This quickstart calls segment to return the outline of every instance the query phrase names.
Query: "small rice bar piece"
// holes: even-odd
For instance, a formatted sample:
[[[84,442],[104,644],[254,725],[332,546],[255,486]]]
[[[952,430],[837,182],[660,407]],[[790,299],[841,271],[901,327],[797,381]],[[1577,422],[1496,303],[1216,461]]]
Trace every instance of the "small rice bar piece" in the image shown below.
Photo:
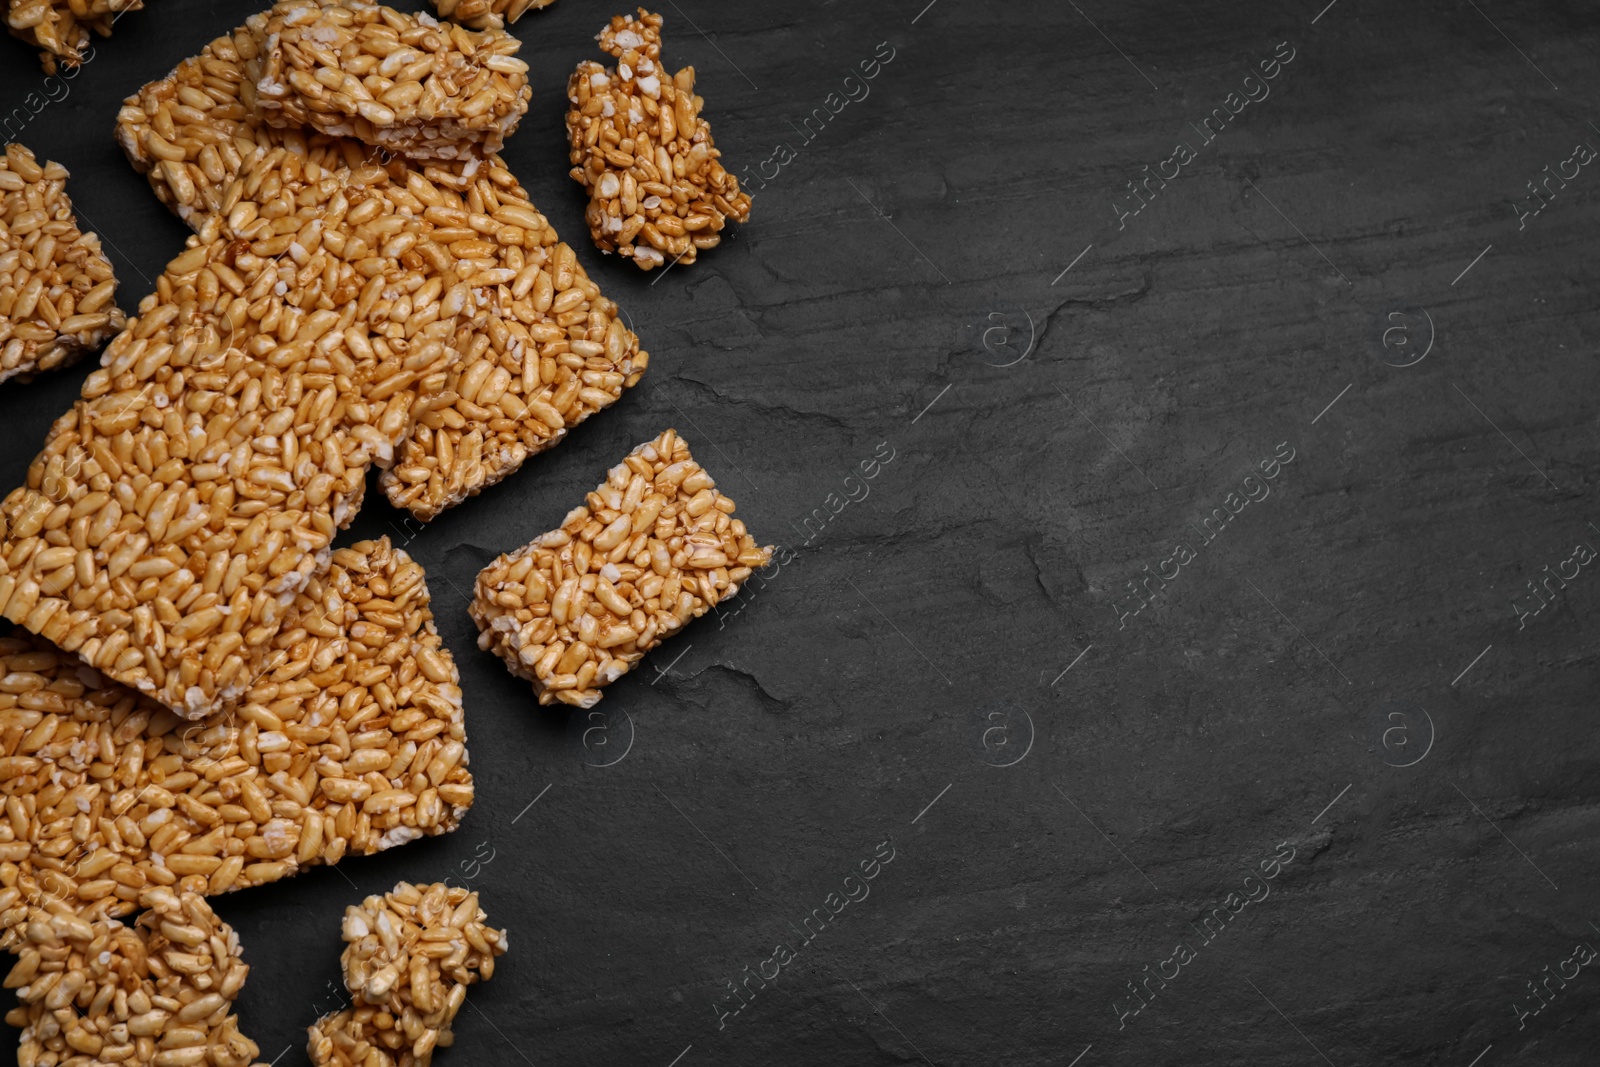
[[[498,29],[515,22],[528,10],[538,10],[549,6],[555,0],[432,0],[440,16],[470,27],[481,29],[492,28]]]
[[[18,1052],[18,1064],[203,1064],[207,1067],[245,1067],[257,1061],[258,1046],[242,1034],[233,1007],[249,973],[236,932],[216,915],[201,896],[154,886],[141,895],[142,915],[131,925],[112,919],[84,920],[58,901],[43,901],[29,909],[25,940],[12,950],[18,955],[4,985],[16,989],[21,1005],[5,1015],[9,1023],[22,1029]]]
[[[589,192],[586,220],[597,248],[629,257],[645,271],[668,262],[693,263],[699,251],[717,246],[727,220],[747,222],[752,198],[740,190],[737,178],[723,167],[707,121],[700,115],[704,100],[694,93],[695,70],[689,66],[670,76],[660,64],[662,16],[640,9],[637,20],[618,15],[598,37],[602,50],[619,60],[611,69],[592,61],[581,62],[569,81],[568,127],[572,178]]]
[[[347,908],[341,932],[347,946],[341,957],[345,985],[351,996],[351,1006],[323,1017],[308,1029],[308,1055],[317,1067],[371,1067],[376,1064],[426,1067],[435,1049],[453,1044],[452,1021],[465,1001],[466,986],[492,978],[495,958],[508,950],[508,932],[488,926],[477,893],[439,883],[418,886],[401,881],[390,893],[368,897],[360,905]]]
[[[126,914],[151,884],[208,895],[274,882],[312,865],[331,863],[454,830],[473,800],[457,668],[435,631],[422,567],[383,538],[335,551],[328,573],[299,594],[293,612],[257,668],[258,678],[237,705],[200,722],[185,721],[37,638],[19,632],[0,641],[0,795],[9,818],[0,821],[0,862],[88,919]],[[0,911],[0,928],[17,921],[22,913]]]
[[[353,137],[365,143],[413,158],[454,159],[498,151],[525,113],[530,97],[526,63],[513,57],[522,42],[501,30],[473,31],[452,23],[441,24],[426,14],[410,15],[360,0],[321,4],[314,0],[285,0],[246,21],[257,44],[257,55],[245,68],[256,89],[255,109],[270,126],[289,128],[308,126],[329,135]]]
[[[0,381],[67,366],[101,345],[124,326],[124,315],[113,301],[116,285],[111,263],[102,250],[97,234],[80,231],[64,184],[70,175],[58,162],[39,163],[30,149],[12,142],[0,157]]]
[[[515,675],[532,681],[540,704],[559,702],[586,708],[599,701],[602,687],[624,675],[652,648],[738,590],[754,568],[766,566],[774,549],[758,547],[741,520],[734,519],[735,502],[718,492],[710,475],[693,460],[687,443],[670,428],[654,440],[635,448],[561,525],[516,552],[497,558],[479,573],[470,610],[480,630],[479,648],[496,651]]]

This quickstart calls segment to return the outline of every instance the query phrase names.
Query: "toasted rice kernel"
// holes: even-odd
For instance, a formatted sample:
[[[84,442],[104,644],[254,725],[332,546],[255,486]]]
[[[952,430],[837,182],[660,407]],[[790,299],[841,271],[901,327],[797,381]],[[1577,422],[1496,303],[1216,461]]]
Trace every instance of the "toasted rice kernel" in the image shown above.
[[[550,5],[555,0],[434,0],[434,6],[441,17],[452,19],[464,25],[476,28],[502,28],[507,24],[514,23],[528,10],[541,9]]]

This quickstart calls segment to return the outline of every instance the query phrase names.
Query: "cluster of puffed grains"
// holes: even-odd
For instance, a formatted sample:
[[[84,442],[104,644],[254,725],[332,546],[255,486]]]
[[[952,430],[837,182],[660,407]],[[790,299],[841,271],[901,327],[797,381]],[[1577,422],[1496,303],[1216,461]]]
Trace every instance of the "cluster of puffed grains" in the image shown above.
[[[734,501],[717,491],[711,477],[692,457],[687,443],[672,429],[633,450],[562,524],[518,551],[498,557],[479,573],[470,612],[480,629],[479,647],[496,651],[515,675],[533,682],[540,704],[563,703],[588,708],[600,700],[602,687],[620,678],[657,644],[737,591],[753,570],[770,562],[772,547],[758,547],[741,520],[733,519]]]
[[[515,23],[527,10],[537,10],[550,6],[555,0],[432,0],[440,16],[474,28],[483,29],[502,29],[506,24]]]
[[[739,188],[737,178],[723,167],[707,121],[700,114],[704,100],[694,93],[695,72],[691,66],[670,75],[661,65],[661,15],[640,10],[637,19],[617,15],[598,36],[601,49],[619,61],[609,69],[594,61],[581,62],[570,79],[567,122],[573,178],[590,194],[585,217],[596,246],[606,252],[618,252],[646,271],[671,261],[693,263],[699,251],[717,246],[728,219],[743,223],[749,218],[751,197]]]
[[[7,13],[7,27],[12,35],[39,49],[42,65],[47,74],[54,74],[59,66],[71,68],[81,65],[93,54],[89,47],[91,33],[108,36],[116,20],[125,12],[143,9],[143,0],[10,0]]]
[[[115,919],[86,920],[61,902],[45,901],[30,908],[5,986],[16,990],[21,1004],[6,1015],[7,1022],[22,1029],[17,1059],[20,1067],[51,1067],[55,1065],[144,1064],[160,1067],[244,1067],[256,1060],[258,1046],[240,1033],[232,1007],[248,975],[234,930],[216,917],[202,896],[154,886],[140,896],[141,915],[131,927]]]
[[[526,63],[513,57],[521,42],[499,29],[475,33],[456,25],[442,25],[425,14],[409,15],[378,5],[324,5],[311,0],[278,6],[246,21],[258,49],[247,70],[256,90],[256,108],[269,125],[280,128],[308,127],[329,135],[345,136],[413,158],[468,158],[476,153],[498,151],[526,109],[530,95]]]
[[[473,799],[456,665],[434,629],[422,567],[382,538],[335,551],[329,572],[302,590],[252,685],[233,708],[190,723],[33,636],[0,638],[0,789],[6,817],[0,821],[0,883],[36,886],[90,920],[128,914],[150,886],[209,895],[276,881],[311,865],[326,864],[454,829]],[[0,929],[11,930],[23,915],[0,910]]]
[[[124,316],[113,301],[116,285],[111,264],[103,252],[97,234],[80,231],[65,185],[69,173],[58,162],[38,162],[31,150],[13,142],[0,157],[0,381],[66,366],[101,344],[124,326]]]
[[[354,0],[282,0],[125,101],[117,141],[160,198],[195,232],[127,321],[114,309],[109,263],[73,222],[62,170],[13,147],[0,167],[0,328],[8,329],[0,378],[61,363],[115,333],[74,408],[56,421],[24,484],[0,502],[0,614],[28,630],[0,639],[0,946],[15,953],[23,1067],[109,1062],[178,1067],[243,1067],[257,1056],[230,1010],[247,973],[236,938],[202,899],[453,829],[473,800],[456,668],[434,630],[422,568],[385,539],[334,550],[334,537],[355,518],[373,469],[390,501],[425,520],[506,476],[640,380],[649,356],[496,154],[529,105],[527,69],[502,26],[541,0],[439,0],[439,7],[482,33]],[[483,638],[548,703],[590,706],[653,647],[728,596],[769,559],[672,429],[634,450],[559,528],[483,570],[471,608]],[[590,189],[594,239],[648,269],[716,245],[728,219],[746,220],[750,199],[720,164],[689,68],[669,76],[659,68],[661,18],[642,11],[599,35],[617,68],[579,67],[569,117],[575,176]],[[466,890],[403,883],[347,912],[343,964],[352,1003],[309,1029],[312,1061],[342,1067],[425,1066],[450,1035],[470,983],[490,977],[507,944]],[[13,23],[65,58],[62,30],[110,29],[102,0],[72,0],[71,18]]]
[[[314,1064],[344,1067],[427,1067],[434,1049],[452,1044],[451,1023],[465,1001],[468,985],[493,977],[495,958],[507,951],[508,934],[487,925],[476,894],[440,883],[420,886],[402,882],[387,894],[371,896],[346,911],[341,935],[347,944],[341,958],[345,984],[352,997],[352,1005],[322,1018],[309,1029],[308,1052]]]

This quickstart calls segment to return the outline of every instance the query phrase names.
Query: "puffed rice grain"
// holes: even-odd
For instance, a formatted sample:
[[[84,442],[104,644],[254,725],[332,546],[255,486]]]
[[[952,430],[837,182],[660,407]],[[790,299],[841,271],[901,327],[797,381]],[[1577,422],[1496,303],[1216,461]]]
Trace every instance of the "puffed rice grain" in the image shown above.
[[[109,37],[114,23],[123,13],[143,9],[143,0],[10,0],[7,17],[8,28],[12,35],[41,49],[40,58],[46,74],[55,74],[59,67],[77,67],[91,58],[90,32]]]
[[[555,0],[434,0],[434,5],[440,16],[476,28],[503,28],[506,24],[515,23],[527,10],[538,10],[549,6]]]

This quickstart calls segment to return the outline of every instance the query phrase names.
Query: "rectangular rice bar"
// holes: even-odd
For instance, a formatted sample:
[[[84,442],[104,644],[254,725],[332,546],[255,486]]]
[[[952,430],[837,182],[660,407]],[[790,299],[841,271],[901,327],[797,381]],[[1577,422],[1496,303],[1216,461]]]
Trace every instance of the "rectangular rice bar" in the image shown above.
[[[256,91],[255,108],[270,126],[285,128],[308,126],[326,134],[353,137],[367,144],[419,159],[463,159],[499,150],[526,111],[530,97],[526,63],[513,57],[521,42],[500,29],[474,32],[452,23],[440,24],[427,14],[409,15],[361,0],[323,4],[313,0],[287,0],[247,20],[258,53],[245,70]]]
[[[14,142],[0,155],[0,381],[66,366],[98,347],[124,326],[124,315],[113,301],[116,285],[111,263],[102,251],[97,234],[81,232],[64,185],[69,173],[57,162],[38,163],[32,151]]]
[[[480,630],[479,647],[499,654],[513,674],[532,681],[540,704],[559,702],[586,708],[599,701],[601,688],[625,674],[653,647],[736,591],[753,569],[769,563],[773,547],[759,548],[741,521],[733,518],[734,501],[717,491],[710,475],[693,460],[687,443],[671,429],[634,449],[560,526],[513,553],[500,556],[479,573],[470,610]]]
[[[423,568],[383,538],[336,550],[328,574],[303,590],[240,703],[201,722],[187,722],[29,634],[0,638],[0,792],[7,816],[0,823],[0,871],[15,871],[25,893],[0,909],[0,930],[22,920],[27,899],[61,899],[87,920],[127,914],[150,885],[209,895],[275,881],[310,865],[335,863],[348,854],[370,854],[420,837],[452,831],[473,800],[456,666],[434,629]]]

